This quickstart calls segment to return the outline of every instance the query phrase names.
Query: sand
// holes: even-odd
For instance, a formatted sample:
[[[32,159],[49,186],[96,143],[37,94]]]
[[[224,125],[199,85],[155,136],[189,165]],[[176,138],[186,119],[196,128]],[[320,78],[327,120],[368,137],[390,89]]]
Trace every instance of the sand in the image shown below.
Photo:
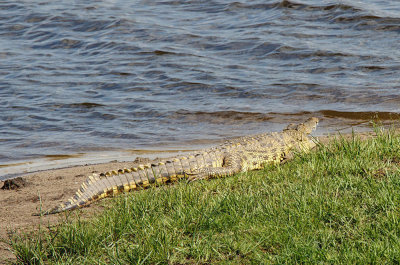
[[[47,170],[22,176],[25,181],[25,186],[10,190],[4,189],[0,189],[0,201],[1,205],[0,216],[0,238],[7,239],[10,231],[30,231],[37,228],[40,223],[45,226],[55,224],[60,220],[60,215],[51,215],[43,217],[33,216],[31,215],[39,212],[40,208],[45,209],[51,208],[67,200],[74,194],[81,184],[91,173],[108,171],[114,169],[127,168],[132,167],[140,163],[150,162],[150,159],[142,158],[132,162],[115,162],[92,165],[70,167],[61,169]],[[4,264],[8,261],[15,261],[15,257],[6,243],[0,241],[0,264]],[[94,203],[79,213],[84,218],[89,216],[97,211],[101,211],[101,207],[99,203]],[[328,142],[330,137],[318,137],[321,142]],[[371,133],[364,133],[359,135],[363,138],[371,136]],[[4,186],[4,182],[0,182],[0,188]]]
[[[0,216],[0,238],[7,239],[10,231],[29,231],[37,228],[40,223],[45,226],[56,223],[60,220],[60,216],[56,215],[51,215],[43,217],[33,216],[31,215],[39,212],[40,208],[47,209],[54,207],[70,198],[74,194],[81,184],[91,173],[108,171],[111,169],[116,169],[135,166],[139,162],[115,162],[101,164],[71,167],[67,168],[43,171],[22,176],[25,181],[25,186],[11,190],[5,189],[0,189],[0,201],[1,205]],[[4,264],[7,261],[15,261],[15,256],[9,251],[9,247],[5,242],[0,242],[0,264]],[[100,209],[99,204],[94,204],[82,211],[83,218],[89,216]],[[4,182],[0,182],[0,188],[4,187]]]

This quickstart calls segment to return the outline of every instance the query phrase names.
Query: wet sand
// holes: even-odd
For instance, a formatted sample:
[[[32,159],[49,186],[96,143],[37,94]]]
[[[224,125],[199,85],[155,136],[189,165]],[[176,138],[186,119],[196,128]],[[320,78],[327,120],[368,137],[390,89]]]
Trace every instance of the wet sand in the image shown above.
[[[7,239],[9,231],[29,231],[37,228],[40,223],[44,226],[55,224],[60,220],[60,215],[53,215],[41,217],[31,215],[39,212],[40,208],[45,209],[49,209],[70,198],[77,190],[88,175],[126,167],[132,167],[138,164],[154,161],[146,158],[141,158],[131,162],[115,162],[91,165],[78,166],[65,168],[42,171],[22,176],[25,181],[25,186],[18,188],[9,190],[5,189],[0,189],[0,200],[1,204],[0,219],[0,238]],[[0,264],[10,261],[15,260],[15,256],[8,250],[8,245],[2,242],[0,244]],[[78,213],[84,218],[89,216],[97,211],[101,210],[101,205],[96,202]],[[327,136],[322,136],[317,139],[325,144],[331,138]],[[374,133],[360,133],[361,138],[370,137]],[[4,187],[4,182],[0,182],[0,188]]]

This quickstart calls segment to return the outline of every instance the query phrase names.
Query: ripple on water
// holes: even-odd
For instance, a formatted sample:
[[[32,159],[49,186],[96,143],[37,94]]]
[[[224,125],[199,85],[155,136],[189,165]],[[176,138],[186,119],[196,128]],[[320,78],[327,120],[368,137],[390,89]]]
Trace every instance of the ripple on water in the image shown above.
[[[277,1],[163,1],[143,2],[121,1],[45,1],[39,2],[18,0],[0,2],[0,162],[7,165],[16,160],[94,151],[176,146],[186,147],[199,143],[214,143],[220,139],[266,131],[280,130],[288,123],[301,121],[310,116],[322,117],[319,132],[329,132],[354,126],[367,128],[370,120],[377,118],[389,123],[398,120],[400,96],[398,73],[400,69],[400,43],[397,36],[400,31],[400,8],[394,1],[366,0],[362,4],[352,1]]]

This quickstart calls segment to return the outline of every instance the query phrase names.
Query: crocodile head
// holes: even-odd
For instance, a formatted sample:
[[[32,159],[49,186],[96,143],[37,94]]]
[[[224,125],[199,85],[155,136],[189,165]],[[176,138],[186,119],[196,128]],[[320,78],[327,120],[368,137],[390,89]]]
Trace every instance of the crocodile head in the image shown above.
[[[298,125],[289,125],[284,131],[285,134],[290,138],[289,142],[291,143],[293,148],[299,150],[307,151],[311,149],[316,145],[314,141],[311,140],[308,136],[311,132],[315,130],[319,120],[318,118],[313,117],[311,118],[310,118],[306,121],[305,122]]]
[[[304,123],[300,124],[295,129],[301,133],[308,135],[309,134],[316,129],[317,125],[318,125],[319,119],[315,117],[311,117],[306,121]]]

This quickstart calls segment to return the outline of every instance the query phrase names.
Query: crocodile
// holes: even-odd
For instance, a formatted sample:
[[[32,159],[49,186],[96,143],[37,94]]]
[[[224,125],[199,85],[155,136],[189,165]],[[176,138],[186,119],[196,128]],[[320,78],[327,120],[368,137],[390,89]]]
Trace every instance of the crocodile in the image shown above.
[[[224,143],[208,149],[202,150],[183,156],[176,157],[151,164],[141,165],[137,167],[115,170],[104,173],[90,175],[73,197],[67,201],[47,211],[34,215],[48,215],[83,207],[103,198],[134,190],[139,190],[154,186],[165,184],[185,179],[189,182],[204,179],[230,176],[239,172],[261,169],[268,164],[278,164],[291,158],[294,150],[308,151],[316,145],[308,136],[315,129],[318,123],[318,118],[313,117],[298,125],[291,124],[281,132],[266,133],[241,137],[225,141]]]

